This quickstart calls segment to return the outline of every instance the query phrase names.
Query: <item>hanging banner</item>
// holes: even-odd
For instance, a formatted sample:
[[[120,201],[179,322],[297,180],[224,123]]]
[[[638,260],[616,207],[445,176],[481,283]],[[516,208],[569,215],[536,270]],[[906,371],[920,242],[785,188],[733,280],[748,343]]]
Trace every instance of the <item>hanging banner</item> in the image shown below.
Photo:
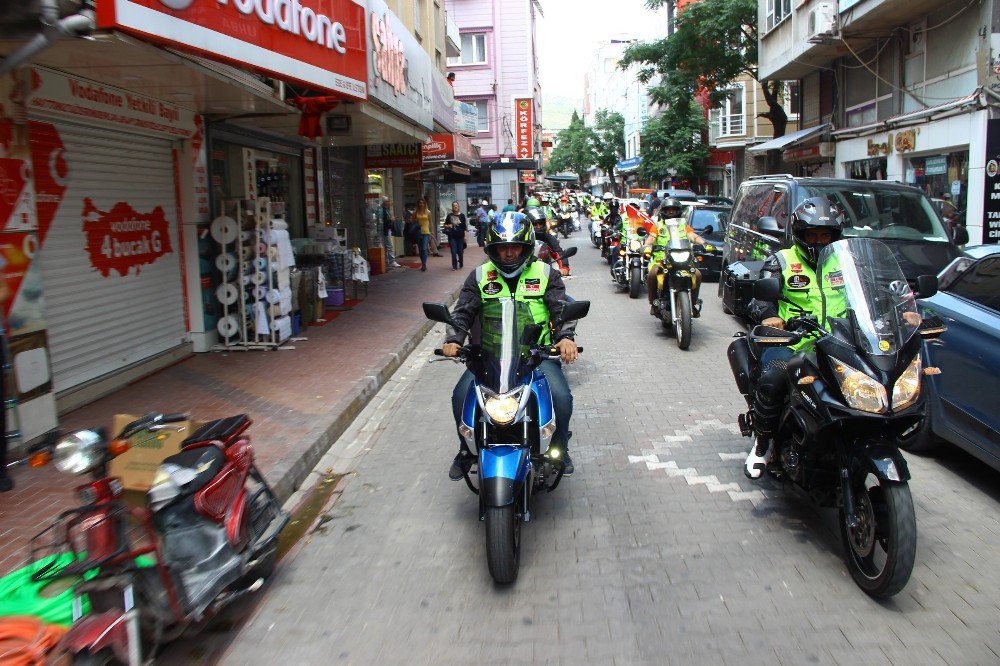
[[[121,30],[145,40],[155,41],[240,67],[249,67],[284,80],[292,80],[322,91],[340,93],[359,100],[367,99],[366,23],[364,5],[351,0],[170,0],[97,0],[97,22],[99,28]]]
[[[534,151],[533,120],[533,98],[520,98],[515,100],[515,133],[516,145],[515,152],[517,160],[529,160],[533,158]]]
[[[983,244],[1000,244],[1000,119],[987,120],[986,151],[983,226]]]

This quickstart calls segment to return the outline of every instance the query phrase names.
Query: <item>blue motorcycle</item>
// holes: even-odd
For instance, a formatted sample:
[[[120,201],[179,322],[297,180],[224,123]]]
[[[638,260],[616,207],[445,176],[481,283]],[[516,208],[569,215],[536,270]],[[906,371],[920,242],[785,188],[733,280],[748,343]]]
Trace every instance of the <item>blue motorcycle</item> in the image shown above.
[[[559,357],[555,348],[536,344],[543,329],[533,322],[526,304],[512,299],[498,299],[485,302],[479,317],[481,332],[479,343],[462,347],[454,360],[465,364],[474,377],[464,403],[459,433],[471,451],[477,453],[477,462],[465,475],[465,483],[479,498],[480,520],[485,523],[488,568],[496,583],[510,584],[516,579],[519,567],[521,522],[530,522],[532,498],[535,492],[555,490],[562,477],[560,450],[549,447],[556,427],[551,394],[545,376],[536,368],[543,360]],[[467,333],[453,321],[446,306],[441,303],[423,303],[425,317]],[[589,301],[574,301],[565,303],[559,323],[582,319],[589,311]],[[437,349],[434,354],[443,355],[443,350]]]

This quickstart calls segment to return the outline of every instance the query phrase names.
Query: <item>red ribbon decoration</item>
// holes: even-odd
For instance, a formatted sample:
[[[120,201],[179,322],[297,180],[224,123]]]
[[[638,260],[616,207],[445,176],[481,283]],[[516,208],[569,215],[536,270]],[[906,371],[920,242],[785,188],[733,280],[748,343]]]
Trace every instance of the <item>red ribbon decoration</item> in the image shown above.
[[[301,111],[301,116],[298,134],[306,138],[315,139],[323,135],[321,121],[322,114],[335,108],[342,99],[335,96],[318,96],[316,97],[296,97],[288,100]]]

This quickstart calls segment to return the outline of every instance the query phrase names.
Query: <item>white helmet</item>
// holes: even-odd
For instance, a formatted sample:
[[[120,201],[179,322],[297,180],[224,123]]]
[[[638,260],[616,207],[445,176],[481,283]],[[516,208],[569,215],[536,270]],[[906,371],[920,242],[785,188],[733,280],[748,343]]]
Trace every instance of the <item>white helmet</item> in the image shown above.
[[[603,196],[603,200],[608,201],[613,200],[614,196],[611,192],[605,192]]]

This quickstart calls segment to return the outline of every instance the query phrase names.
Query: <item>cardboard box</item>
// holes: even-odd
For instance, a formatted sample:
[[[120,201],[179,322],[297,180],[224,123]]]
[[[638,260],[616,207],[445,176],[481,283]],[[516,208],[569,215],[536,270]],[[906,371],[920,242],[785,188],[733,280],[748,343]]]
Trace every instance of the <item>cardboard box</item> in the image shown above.
[[[110,474],[120,478],[125,489],[145,491],[150,488],[157,469],[164,459],[180,450],[182,441],[191,435],[202,423],[192,421],[185,421],[169,424],[183,429],[178,431],[171,429],[154,432],[142,431],[130,438],[130,449],[110,462]],[[109,436],[117,435],[127,424],[141,417],[133,415],[119,414],[114,417]]]

